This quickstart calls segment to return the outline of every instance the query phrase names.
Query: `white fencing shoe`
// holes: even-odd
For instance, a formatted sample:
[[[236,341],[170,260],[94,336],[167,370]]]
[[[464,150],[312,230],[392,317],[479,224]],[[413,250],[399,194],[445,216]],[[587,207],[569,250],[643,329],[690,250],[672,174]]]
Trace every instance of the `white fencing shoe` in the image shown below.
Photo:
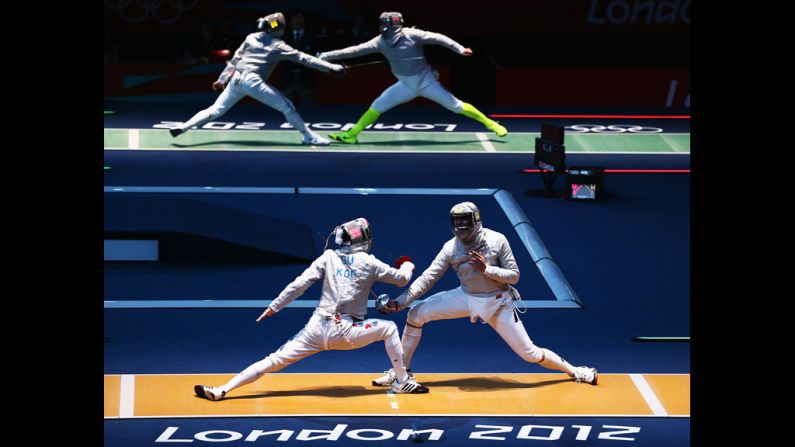
[[[396,375],[393,368],[388,370],[389,371],[384,371],[384,375],[372,381],[372,385],[377,386],[389,386],[394,383],[396,379]]]
[[[401,383],[396,380],[392,383],[391,388],[392,392],[396,393],[405,394],[415,394],[428,393],[430,389],[416,382],[413,377],[408,377],[405,381]]]
[[[396,375],[393,368],[387,371],[384,371],[384,375],[375,380],[372,381],[372,385],[377,386],[389,386],[396,381]],[[412,372],[409,370],[407,370],[407,373],[410,378],[414,377]]]
[[[225,391],[221,391],[219,387],[195,385],[194,390],[195,394],[200,397],[210,400],[214,401],[218,401],[224,399],[226,393]]]
[[[310,131],[308,134],[304,135],[301,142],[306,145],[317,145],[323,146],[331,144],[329,140],[321,136],[316,133]]]
[[[572,376],[577,383],[581,383],[583,382],[595,385],[597,384],[598,377],[598,373],[595,368],[585,367],[575,367],[574,372]]]

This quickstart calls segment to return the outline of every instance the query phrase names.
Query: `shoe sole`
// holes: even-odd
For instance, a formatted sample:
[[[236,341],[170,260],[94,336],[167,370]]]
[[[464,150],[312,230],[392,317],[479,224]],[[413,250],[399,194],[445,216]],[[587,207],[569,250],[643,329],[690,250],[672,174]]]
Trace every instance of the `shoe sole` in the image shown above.
[[[340,138],[335,137],[331,135],[328,137],[335,141],[346,144],[357,144],[358,142],[358,140],[351,141],[347,141]]]
[[[198,385],[194,386],[194,391],[197,396],[203,398],[210,400],[206,394],[205,394],[202,386],[201,385]]]
[[[429,388],[425,387],[426,388],[421,388],[408,393],[396,391],[393,390],[393,393],[398,394],[425,394],[429,393]]]

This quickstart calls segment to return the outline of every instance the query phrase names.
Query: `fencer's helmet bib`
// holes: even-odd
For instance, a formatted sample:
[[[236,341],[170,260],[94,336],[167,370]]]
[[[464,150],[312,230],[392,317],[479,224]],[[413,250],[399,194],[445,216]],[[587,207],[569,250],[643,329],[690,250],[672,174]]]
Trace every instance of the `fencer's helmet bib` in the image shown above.
[[[258,19],[258,29],[265,32],[272,37],[280,37],[283,35],[286,24],[284,16],[281,12],[277,12]]]
[[[372,236],[368,221],[364,218],[358,218],[345,223],[337,227],[335,233],[335,242],[340,246],[342,250],[351,253],[360,251],[369,252],[372,242]]]
[[[383,12],[379,17],[379,32],[387,41],[390,46],[394,46],[400,38],[403,25],[403,18],[401,13],[397,12]]]
[[[455,205],[451,210],[450,215],[451,227],[456,237],[463,242],[468,242],[482,230],[482,223],[479,210],[475,204],[471,202],[463,202]]]

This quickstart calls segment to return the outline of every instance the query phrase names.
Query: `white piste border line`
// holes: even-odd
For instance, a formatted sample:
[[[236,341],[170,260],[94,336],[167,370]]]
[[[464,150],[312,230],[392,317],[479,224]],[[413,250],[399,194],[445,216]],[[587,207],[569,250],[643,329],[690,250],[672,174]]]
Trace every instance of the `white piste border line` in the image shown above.
[[[638,390],[655,416],[668,416],[668,413],[651,388],[644,378],[642,374],[629,374],[630,377]]]
[[[387,397],[390,399],[390,407],[395,410],[399,409],[398,403],[394,400],[395,398],[395,393],[390,390],[386,392]]]
[[[487,152],[496,152],[496,150],[492,144],[489,140],[485,133],[483,133],[477,132],[479,133],[475,133],[475,134],[480,141],[484,148]]]
[[[119,418],[134,418],[135,388],[135,375],[129,374],[121,375],[119,407]]]
[[[128,133],[128,149],[135,150],[139,149],[139,129],[130,129]]]
[[[103,130],[128,130],[128,147],[124,148],[112,147],[105,147],[104,150],[189,151],[210,152],[214,151],[241,152],[306,152],[308,149],[272,148],[183,148],[178,147],[164,148],[140,148],[139,135],[140,131],[161,131],[166,129],[134,128],[107,128]],[[378,149],[379,150],[350,148],[340,149],[328,149],[324,147],[323,152],[350,152],[373,153],[482,153],[485,152],[462,151],[445,151],[441,152],[409,150],[403,149],[398,150]],[[605,135],[660,136],[690,135],[690,132],[628,133],[609,133],[573,132],[569,135]],[[531,153],[535,150],[519,151],[497,151],[488,139],[485,133],[475,131],[475,135],[480,141],[487,153],[507,153],[512,154]],[[568,150],[572,154],[614,154],[618,155],[641,154],[690,154],[689,150],[685,152],[650,152],[576,151]],[[278,130],[245,130],[197,129],[192,132],[254,132],[277,133],[292,132],[292,129]],[[392,133],[396,134],[407,133],[462,134],[467,134],[471,132],[419,131],[378,131],[378,133]],[[511,132],[515,134],[521,134],[525,135],[540,134],[539,132]]]

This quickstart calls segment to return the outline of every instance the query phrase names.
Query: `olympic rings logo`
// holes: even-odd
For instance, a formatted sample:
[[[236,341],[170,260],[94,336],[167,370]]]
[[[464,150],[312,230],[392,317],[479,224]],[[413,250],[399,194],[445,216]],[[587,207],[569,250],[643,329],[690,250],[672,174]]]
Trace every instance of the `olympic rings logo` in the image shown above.
[[[104,0],[105,5],[117,11],[121,19],[129,23],[139,23],[151,16],[156,22],[163,24],[171,24],[177,21],[181,17],[183,13],[195,7],[199,0]]]
[[[636,125],[631,125],[621,124],[604,126],[606,125],[586,124],[578,124],[576,125],[566,126],[564,130],[574,133],[605,133],[609,134],[626,133],[651,134],[662,133],[664,129],[653,127],[647,127]]]

